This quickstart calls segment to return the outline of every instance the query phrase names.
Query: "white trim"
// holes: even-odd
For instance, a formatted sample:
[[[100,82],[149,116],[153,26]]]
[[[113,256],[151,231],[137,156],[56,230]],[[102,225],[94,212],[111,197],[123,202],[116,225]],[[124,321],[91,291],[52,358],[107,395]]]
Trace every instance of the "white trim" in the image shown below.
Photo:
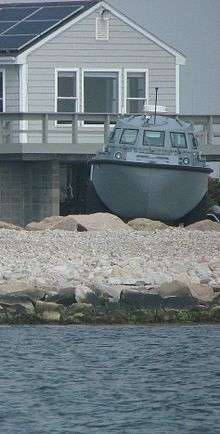
[[[19,112],[22,113],[28,112],[28,91],[27,87],[28,77],[28,65],[26,64],[21,64],[19,67]],[[19,124],[19,129],[23,130],[27,130],[28,128],[28,121],[20,121]],[[27,133],[20,133],[19,136],[20,139],[20,143],[27,143]]]
[[[84,76],[85,72],[107,72],[117,73],[118,75],[118,113],[120,113],[122,108],[122,69],[108,68],[82,68],[81,85],[81,105],[82,113],[84,113],[85,104],[84,103]],[[81,126],[82,126],[86,128],[91,127],[96,127],[103,128],[103,126],[99,124],[92,124],[86,125],[83,121]]]
[[[178,64],[176,64],[176,113],[179,114],[180,110],[180,65]]]
[[[142,100],[149,101],[149,69],[134,69],[126,68],[128,69],[124,69],[124,106],[122,111],[125,113],[127,113],[127,99]],[[145,73],[145,98],[128,98],[127,95],[127,76],[129,72]]]
[[[31,53],[46,43],[55,38],[55,37],[69,28],[74,24],[80,21],[97,10],[101,7],[105,8],[122,21],[129,25],[132,28],[146,37],[171,54],[175,57],[178,64],[185,64],[185,57],[184,55],[168,45],[152,34],[144,29],[133,21],[113,8],[107,3],[103,1],[101,1],[86,11],[81,13],[81,14],[56,30],[49,35],[29,48],[23,53],[17,56],[19,61],[23,62],[26,57]]]
[[[58,89],[58,73],[61,72],[75,72],[76,74],[76,98],[75,96],[76,104],[76,112],[80,111],[79,110],[80,104],[80,87],[79,80],[80,72],[79,68],[74,67],[70,68],[71,67],[63,68],[56,67],[55,70],[55,83],[54,102],[54,110],[57,114],[58,113],[57,109]],[[55,127],[69,127],[69,124],[58,124],[56,120],[55,122]]]
[[[2,101],[3,111],[1,112],[5,112],[6,110],[6,73],[5,69],[0,69],[0,71],[2,74]]]

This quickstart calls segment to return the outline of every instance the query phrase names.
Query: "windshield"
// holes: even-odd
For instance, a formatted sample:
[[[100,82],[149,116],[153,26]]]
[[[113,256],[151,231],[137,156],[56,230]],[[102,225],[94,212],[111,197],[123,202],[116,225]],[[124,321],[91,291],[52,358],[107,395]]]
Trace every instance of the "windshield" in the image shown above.
[[[136,141],[138,133],[138,129],[125,129],[122,134],[120,142],[122,144],[134,145]]]
[[[185,148],[187,148],[187,145],[185,133],[177,132],[171,132],[170,134],[172,147]]]
[[[109,141],[111,142],[115,142],[119,140],[122,130],[123,129],[117,128],[113,130],[110,136]]]
[[[193,149],[197,149],[198,147],[198,141],[196,137],[195,138],[194,134],[190,133],[189,136],[191,146]]]

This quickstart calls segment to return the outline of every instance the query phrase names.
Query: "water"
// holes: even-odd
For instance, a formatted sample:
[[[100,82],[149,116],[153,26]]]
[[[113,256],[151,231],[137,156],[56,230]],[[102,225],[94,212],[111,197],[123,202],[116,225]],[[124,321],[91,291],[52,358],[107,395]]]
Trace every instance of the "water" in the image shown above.
[[[219,345],[220,327],[212,325],[199,326],[107,327],[75,326],[30,326],[0,327],[0,434],[70,434],[74,433],[103,434],[143,434],[216,434],[220,432],[219,382],[220,378],[219,363]]]

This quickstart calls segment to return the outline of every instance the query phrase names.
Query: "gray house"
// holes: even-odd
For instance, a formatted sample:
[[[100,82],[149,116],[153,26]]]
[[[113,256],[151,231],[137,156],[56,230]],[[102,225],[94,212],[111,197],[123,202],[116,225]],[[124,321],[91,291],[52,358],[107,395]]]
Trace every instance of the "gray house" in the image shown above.
[[[0,118],[1,123],[0,152],[0,219],[24,224],[34,219],[39,219],[54,214],[59,214],[61,205],[61,212],[84,211],[81,206],[85,199],[85,190],[89,172],[87,161],[103,144],[103,122],[110,119],[96,114],[109,113],[112,119],[119,113],[142,113],[144,109],[150,111],[154,105],[155,86],[159,87],[158,111],[179,113],[179,67],[185,63],[185,56],[139,26],[126,16],[111,7],[107,2],[79,0],[70,2],[11,4],[1,5],[0,12]],[[64,204],[68,203],[70,208],[64,211]]]

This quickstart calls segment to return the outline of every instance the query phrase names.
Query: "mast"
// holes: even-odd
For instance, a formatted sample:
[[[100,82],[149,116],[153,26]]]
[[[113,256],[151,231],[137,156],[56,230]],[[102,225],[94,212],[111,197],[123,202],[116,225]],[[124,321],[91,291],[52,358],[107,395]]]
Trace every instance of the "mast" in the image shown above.
[[[155,104],[154,119],[154,126],[156,122],[157,107],[158,90],[160,88],[156,87],[155,88]]]

